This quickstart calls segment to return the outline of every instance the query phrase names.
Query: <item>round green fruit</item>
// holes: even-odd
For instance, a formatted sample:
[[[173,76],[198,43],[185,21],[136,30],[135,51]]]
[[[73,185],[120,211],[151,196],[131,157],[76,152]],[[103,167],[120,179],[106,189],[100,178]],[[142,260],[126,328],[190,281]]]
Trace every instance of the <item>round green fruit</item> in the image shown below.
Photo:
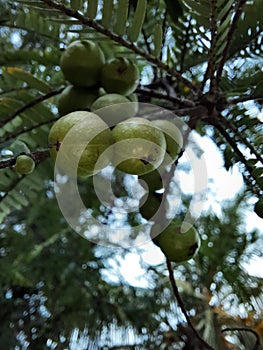
[[[129,102],[134,102],[138,103],[138,97],[136,93],[133,93],[131,94],[127,96],[126,97],[131,101]]]
[[[93,113],[84,111],[76,111],[64,116],[57,121],[53,125],[50,131],[48,141],[51,148],[50,151],[51,157],[55,160],[59,151],[60,145],[71,128],[74,127],[74,139],[67,141],[66,150],[60,155],[63,166],[63,171],[69,175],[73,175],[75,169],[72,169],[72,158],[79,158],[79,154],[83,151],[78,164],[77,175],[82,176],[91,176],[98,172],[109,164],[111,160],[111,152],[107,152],[101,157],[102,153],[113,144],[113,140],[111,132],[107,125],[100,117]],[[83,143],[91,137],[91,141],[87,145],[83,147]],[[96,164],[100,157],[100,160],[100,166],[98,168]]]
[[[152,121],[153,125],[160,129],[164,134],[166,139],[166,153],[169,155],[164,158],[164,165],[166,166],[174,162],[177,158],[180,152],[183,145],[183,139],[181,131],[178,128],[175,124],[167,120],[162,120],[160,119]]]
[[[104,65],[105,61],[104,53],[97,44],[91,41],[87,40],[76,40],[69,45],[63,53],[61,57],[60,64],[61,69],[65,77],[68,81],[74,85],[81,87],[90,87],[95,85],[99,82],[102,66]]]
[[[263,198],[259,199],[258,203],[257,201],[254,207],[254,212],[261,218],[263,218],[263,199],[261,199]]]
[[[72,85],[68,85],[62,92],[59,97],[58,102],[58,107],[59,115],[62,116],[74,111],[85,110],[90,110],[93,102],[98,98],[99,94],[99,90],[95,88],[83,88]]]
[[[135,175],[142,175],[151,172],[162,163],[164,156],[166,147],[166,143],[164,135],[160,130],[152,126],[151,122],[143,118],[138,118],[134,117],[124,121],[118,124],[114,127],[112,132],[114,139],[114,165],[120,170],[127,173]]]
[[[196,229],[192,226],[187,230],[182,232],[182,223],[178,221],[174,220],[155,238],[160,248],[165,255],[170,261],[177,262],[181,262],[186,261],[192,258],[196,255],[199,250],[201,243],[200,237]]]
[[[137,112],[138,108],[137,103],[131,103],[129,99],[122,95],[114,93],[104,94],[106,95],[101,96],[95,100],[91,107],[91,111],[97,111],[97,113],[109,126],[114,126],[120,122],[127,119],[135,116]]]
[[[144,188],[150,192],[153,192],[162,189],[163,187],[162,175],[164,174],[164,170],[166,169],[162,169],[158,168],[153,171],[146,174],[142,175],[139,176],[139,180],[141,184]],[[142,182],[145,181],[145,183]]]
[[[162,195],[150,193],[149,194],[145,194],[142,198],[140,202],[143,203],[139,208],[139,211],[143,218],[144,218],[147,220],[149,220],[154,217],[155,213],[156,214],[160,207],[162,200]],[[145,197],[147,197],[146,201],[145,198]]]
[[[22,175],[27,175],[31,173],[32,173],[35,168],[35,163],[33,159],[29,156],[25,155],[19,155],[16,159],[15,168],[16,172]]]
[[[119,58],[114,58],[110,60],[104,64],[101,73],[101,85],[107,92],[112,93],[118,93],[124,95],[129,95],[134,92],[137,87],[138,87],[140,76],[138,68],[130,59],[121,57]]]

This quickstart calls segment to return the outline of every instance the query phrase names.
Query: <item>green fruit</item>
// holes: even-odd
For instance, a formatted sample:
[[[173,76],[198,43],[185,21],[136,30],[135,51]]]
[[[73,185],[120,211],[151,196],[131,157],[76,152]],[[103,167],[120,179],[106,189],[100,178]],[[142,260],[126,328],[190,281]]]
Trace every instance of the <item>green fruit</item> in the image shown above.
[[[32,173],[35,168],[35,163],[33,159],[29,156],[25,155],[21,155],[16,158],[15,168],[16,172],[20,174],[25,175]]]
[[[148,220],[152,219],[157,212],[160,207],[162,200],[162,195],[150,193],[143,196],[140,202],[143,203],[139,208],[139,211],[143,218],[144,218],[147,220]],[[145,198],[145,197],[147,197],[146,201]],[[145,199],[145,203],[144,201]]]
[[[90,110],[93,102],[98,98],[99,94],[98,89],[92,88],[83,88],[72,85],[68,85],[62,92],[59,97],[58,102],[58,109],[60,116],[62,116],[74,111],[85,110]]]
[[[136,103],[131,103],[128,98],[122,95],[114,93],[106,94],[102,96],[95,100],[91,107],[91,111],[98,111],[97,113],[108,125],[113,126],[122,121],[135,116],[136,112],[137,114],[138,107]],[[104,108],[110,106],[110,108]],[[104,110],[99,110],[102,109]]]
[[[112,59],[105,63],[102,69],[101,74],[101,85],[107,92],[112,93],[118,93],[124,95],[129,95],[134,92],[137,87],[138,87],[140,76],[138,68],[130,59],[121,57]]]
[[[138,97],[136,93],[133,93],[131,94],[127,96],[126,96],[130,101],[131,102],[137,102],[138,104]]]
[[[48,141],[50,146],[52,146],[50,150],[51,157],[55,160],[59,151],[59,144],[63,142],[63,140],[70,129],[73,127],[75,131],[73,136],[74,138],[76,133],[76,138],[71,141],[67,141],[67,150],[61,155],[63,162],[63,170],[69,175],[74,174],[74,170],[71,165],[71,157],[79,157],[80,152],[84,149],[79,161],[77,172],[78,176],[91,176],[108,165],[111,160],[111,153],[104,154],[104,155],[100,161],[100,167],[96,168],[96,162],[104,151],[113,144],[113,138],[110,130],[100,117],[93,113],[82,111],[77,111],[66,115],[55,122],[50,131]],[[82,147],[81,138],[83,139],[83,134],[85,139],[96,135],[87,145],[86,147]]]
[[[181,131],[178,128],[175,124],[167,120],[163,120],[159,119],[161,120],[156,120],[152,121],[153,125],[162,130],[165,136],[166,140],[166,152],[169,156],[170,157],[165,157],[163,166],[164,165],[166,166],[174,162],[177,158],[180,152],[183,145],[183,139]]]
[[[263,218],[263,198],[262,198],[260,199],[259,199],[258,203],[257,201],[254,207],[254,212],[261,218]]]
[[[190,259],[194,257],[197,253],[201,245],[201,241],[198,233],[196,229],[192,226],[185,232],[181,232],[182,223],[175,220],[168,225],[166,229],[161,232],[157,238],[158,245],[167,258],[171,261],[178,262],[182,262]]]
[[[95,85],[99,82],[102,66],[104,65],[105,61],[104,53],[97,44],[91,41],[87,40],[78,40],[71,43],[64,52],[61,57],[60,64],[61,69],[65,77],[68,81],[74,85],[81,87],[90,87]]]
[[[153,192],[159,190],[163,188],[162,175],[164,174],[164,170],[166,169],[160,169],[158,168],[153,171],[146,174],[142,175],[139,176],[139,180],[143,187],[150,192]],[[143,183],[144,180],[146,184]]]
[[[164,156],[166,147],[166,143],[164,135],[160,130],[152,126],[151,122],[143,118],[131,118],[116,125],[113,129],[112,133],[115,141],[114,148],[114,165],[120,170],[127,173],[135,175],[142,175],[152,171],[162,163]]]

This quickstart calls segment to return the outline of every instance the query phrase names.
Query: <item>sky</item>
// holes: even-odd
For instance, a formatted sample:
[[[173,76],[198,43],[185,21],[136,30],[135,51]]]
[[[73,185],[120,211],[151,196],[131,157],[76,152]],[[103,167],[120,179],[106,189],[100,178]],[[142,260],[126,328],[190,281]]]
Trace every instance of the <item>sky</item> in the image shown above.
[[[228,171],[225,170],[222,157],[213,141],[207,136],[202,137],[195,134],[195,140],[202,149],[206,167],[208,183],[208,191],[206,191],[206,197],[203,209],[203,213],[210,209],[220,214],[220,209],[223,201],[233,199],[243,188],[243,180],[237,165]],[[164,256],[160,249],[150,241],[142,246],[145,252],[140,255],[135,251],[127,254],[124,261],[122,260],[119,270],[125,280],[134,286],[147,287],[147,282],[144,277],[145,272],[140,264],[141,259],[146,263],[150,265],[157,265],[165,261]],[[257,200],[255,197],[251,202],[246,214],[246,227],[248,231],[256,228],[263,231],[263,220],[258,217],[253,211],[253,205]],[[262,268],[263,259],[255,258],[248,264],[244,265],[249,273],[263,277]],[[184,193],[191,193],[193,186],[192,174],[184,173],[180,180]]]

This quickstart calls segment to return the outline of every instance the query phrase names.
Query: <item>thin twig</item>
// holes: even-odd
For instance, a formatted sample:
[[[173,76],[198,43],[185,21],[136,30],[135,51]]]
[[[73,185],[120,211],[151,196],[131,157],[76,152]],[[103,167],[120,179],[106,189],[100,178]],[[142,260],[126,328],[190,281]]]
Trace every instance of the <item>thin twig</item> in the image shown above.
[[[253,100],[254,101],[262,101],[263,99],[263,97],[256,97],[252,95],[242,95],[244,96],[235,97],[237,98],[228,99],[228,103],[232,105],[232,104],[237,105],[235,104],[245,102]]]
[[[190,32],[191,26],[192,17],[190,16],[188,20],[186,29],[182,46],[180,61],[180,72],[183,73],[184,67],[184,63],[186,54],[188,50],[187,44],[189,44],[189,42],[188,40],[190,36]]]
[[[210,121],[211,124],[215,126],[215,127],[224,138],[230,146],[231,146],[239,160],[243,164],[250,175],[254,180],[256,180],[251,173],[252,171],[251,166],[248,165],[245,157],[243,154],[239,149],[236,142],[235,141],[228,133],[225,129],[225,126],[223,125],[217,120],[217,121],[213,123],[214,122]],[[256,184],[254,185],[252,184],[250,179],[245,177],[245,174],[244,176],[244,180],[246,180],[248,185],[253,193],[259,196],[261,191]]]
[[[225,124],[225,126],[230,128],[235,134],[244,144],[250,150],[251,154],[254,154],[257,160],[263,164],[263,159],[261,153],[257,152],[257,151],[252,145],[246,138],[238,129],[232,122],[225,118],[221,119],[222,124]]]
[[[61,117],[59,116],[55,118],[50,119],[52,120],[47,120],[31,126],[31,127],[24,129],[23,129],[14,135],[11,134],[7,136],[9,137],[3,138],[2,137],[2,142],[4,142],[8,141],[25,133],[29,132],[38,128],[42,126],[47,125],[56,121]]]
[[[161,61],[150,54],[144,51],[139,48],[133,43],[127,41],[127,40],[107,29],[97,22],[88,18],[84,16],[78,11],[73,10],[70,8],[65,6],[60,3],[55,2],[51,0],[41,0],[49,6],[58,10],[67,16],[77,19],[81,23],[86,26],[88,26],[92,28],[96,31],[106,36],[112,40],[129,49],[138,55],[142,57],[148,61],[162,70],[167,72],[170,75],[181,81],[184,85],[188,87],[195,93],[197,89],[192,83],[192,82],[182,76],[179,72],[165,64]]]
[[[256,342],[252,350],[258,350],[260,346],[260,338],[257,332],[253,330],[248,328],[243,328],[235,327],[233,328],[225,328],[221,330],[221,333],[232,331],[243,331],[252,333],[256,338]]]
[[[201,344],[205,346],[206,348],[210,350],[214,350],[205,340],[201,338],[201,337],[193,325],[189,316],[186,310],[183,302],[179,293],[174,276],[173,271],[171,264],[171,262],[167,259],[166,258],[166,262],[169,274],[169,277],[173,291],[174,294],[179,306],[180,307],[183,314],[184,315],[188,325],[192,331],[194,336],[199,340]]]
[[[226,39],[226,45],[224,49],[222,54],[222,58],[219,63],[218,66],[216,77],[216,85],[218,88],[222,75],[224,66],[227,59],[229,47],[230,47],[233,35],[237,26],[238,21],[242,13],[243,6],[245,5],[246,1],[247,0],[239,0],[235,14],[233,18],[233,20],[229,28],[228,33]]]
[[[41,150],[35,151],[31,153],[24,153],[23,151],[23,154],[30,156],[35,162],[39,163],[39,162],[44,160],[50,156],[49,149],[45,149]],[[17,156],[15,157],[13,157],[6,160],[0,160],[0,169],[8,168],[12,168],[15,165]]]
[[[170,96],[170,95],[155,91],[146,87],[142,87],[144,88],[137,88],[136,91],[137,93],[144,94],[148,96],[157,98],[165,100],[172,102],[181,106],[190,107],[195,107],[195,103],[193,101],[183,98],[176,97],[174,96]]]
[[[211,44],[208,55],[208,60],[206,72],[205,72],[203,81],[202,82],[202,90],[203,90],[207,80],[210,79],[210,87],[209,91],[211,95],[215,94],[217,86],[216,88],[215,82],[216,58],[216,47],[218,35],[217,34],[217,4],[215,0],[211,0],[210,5],[210,11],[211,9],[210,17],[210,22],[211,40]]]

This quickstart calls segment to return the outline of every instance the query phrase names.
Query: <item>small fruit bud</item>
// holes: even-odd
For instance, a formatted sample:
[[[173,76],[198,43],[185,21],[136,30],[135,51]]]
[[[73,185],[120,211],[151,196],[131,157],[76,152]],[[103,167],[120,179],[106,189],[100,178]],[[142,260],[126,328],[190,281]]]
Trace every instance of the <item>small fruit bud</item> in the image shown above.
[[[16,161],[14,169],[16,170],[16,172],[22,175],[27,175],[33,172],[33,171],[35,167],[35,163],[33,159],[29,156],[25,155],[21,155],[16,158]]]

